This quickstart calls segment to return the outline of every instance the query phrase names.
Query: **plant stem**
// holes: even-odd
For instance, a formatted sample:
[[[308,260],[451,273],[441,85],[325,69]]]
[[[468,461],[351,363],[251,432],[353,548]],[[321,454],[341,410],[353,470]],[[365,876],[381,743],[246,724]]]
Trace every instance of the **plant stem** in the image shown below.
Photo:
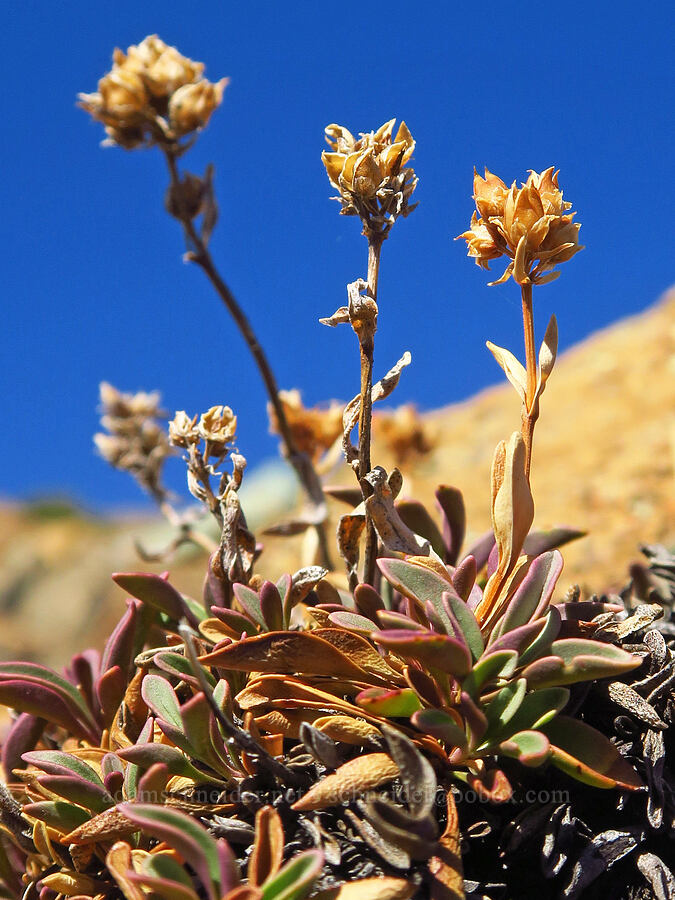
[[[374,328],[359,332],[361,375],[361,404],[359,420],[359,478],[361,482],[369,472],[371,468],[372,395],[374,346]],[[369,235],[367,280],[369,297],[376,303],[382,239],[380,236]],[[369,515],[366,513],[366,533],[363,578],[364,583],[373,585],[375,574],[375,563],[377,555],[377,533]]]
[[[523,323],[525,343],[527,383],[526,390],[526,399],[522,409],[522,432],[526,453],[525,471],[528,478],[530,474],[532,453],[532,445],[534,429],[539,413],[539,403],[535,398],[537,387],[537,363],[534,330],[532,294],[532,284],[522,284],[521,287],[522,301]]]
[[[323,505],[324,499],[321,484],[310,459],[297,448],[280,399],[278,385],[266,355],[246,315],[220,274],[206,245],[188,214],[181,214],[181,220],[190,250],[189,259],[199,265],[211,283],[232,317],[247,345],[258,368],[275,414],[286,457],[295,470],[315,513]],[[321,565],[327,568],[332,568],[324,524],[320,521],[314,524],[318,540]],[[165,153],[172,184],[180,198],[180,179],[175,154],[167,149]]]

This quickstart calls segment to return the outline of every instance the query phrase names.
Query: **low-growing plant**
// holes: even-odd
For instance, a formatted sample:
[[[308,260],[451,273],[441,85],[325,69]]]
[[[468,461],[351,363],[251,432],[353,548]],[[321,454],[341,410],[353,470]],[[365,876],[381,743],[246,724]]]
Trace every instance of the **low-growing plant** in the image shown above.
[[[402,499],[403,475],[371,464],[372,405],[390,395],[411,358],[407,352],[380,380],[373,380],[381,250],[396,221],[412,212],[414,138],[406,125],[393,120],[356,138],[343,126],[328,125],[322,160],[344,215],[360,217],[368,248],[367,277],[348,284],[348,302],[322,323],[351,326],[359,342],[360,393],[344,406],[306,411],[297,392],[280,392],[264,351],[213,261],[207,245],[217,219],[213,167],[200,177],[177,167],[222,99],[226,80],[213,84],[203,78],[203,68],[154,36],[114,56],[114,67],[80,104],[107,128],[108,142],[127,149],[158,147],[169,166],[168,212],[183,225],[189,259],[204,270],[248,343],[269,393],[271,422],[306,491],[309,506],[275,533],[315,535],[310,564],[272,583],[254,572],[262,548],[247,526],[239,495],[247,460],[233,449],[237,422],[231,407],[220,404],[197,416],[177,411],[165,429],[158,394],[130,394],[102,385],[103,432],[95,437],[100,454],[111,464],[133,475],[176,527],[175,547],[188,540],[208,551],[203,597],[193,600],[171,584],[167,574],[117,573],[112,578],[128,596],[126,610],[103,649],[75,655],[63,675],[30,661],[0,663],[0,701],[15,712],[1,755],[7,783],[0,792],[0,874],[8,897],[245,900],[458,898],[466,896],[456,790],[464,784],[491,804],[506,804],[527,773],[560,770],[593,790],[644,791],[643,777],[619,744],[580,716],[574,685],[603,681],[617,703],[637,709],[656,728],[666,727],[659,710],[618,678],[648,663],[640,683],[666,697],[673,652],[655,638],[619,646],[649,628],[659,609],[645,606],[622,622],[623,604],[605,598],[555,597],[563,562],[559,547],[582,534],[569,529],[535,532],[530,473],[540,402],[557,357],[557,326],[553,316],[537,353],[533,322],[533,288],[546,283],[579,251],[578,230],[552,167],[511,188],[490,172],[474,178],[475,214],[463,237],[479,267],[505,255],[509,264],[497,284],[512,278],[521,286],[526,365],[505,348],[487,344],[522,400],[521,428],[497,445],[492,468],[492,530],[466,551],[462,493],[446,485],[436,490],[440,521],[415,499]],[[217,542],[195,526],[194,511],[178,512],[161,480],[164,462],[176,451],[184,454],[189,491],[218,526]],[[323,488],[321,460],[338,443],[357,479],[354,487]],[[337,544],[345,574],[333,570],[326,540],[327,494],[350,506],[338,521]]]

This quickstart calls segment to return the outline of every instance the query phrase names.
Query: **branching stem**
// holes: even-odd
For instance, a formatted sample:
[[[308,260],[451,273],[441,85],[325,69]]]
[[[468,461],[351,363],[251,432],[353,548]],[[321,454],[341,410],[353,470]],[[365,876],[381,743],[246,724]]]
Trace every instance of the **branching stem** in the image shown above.
[[[275,414],[286,457],[295,470],[313,508],[317,514],[324,502],[321,484],[310,459],[297,448],[280,399],[277,382],[266,355],[246,315],[220,274],[204,241],[198,232],[192,219],[187,213],[180,213],[180,219],[184,229],[189,249],[189,259],[200,267],[209,280],[233,319],[246,343],[258,368]],[[327,568],[332,568],[323,520],[314,525],[318,539],[321,564]],[[180,177],[175,155],[167,148],[165,154],[175,195],[180,197]]]

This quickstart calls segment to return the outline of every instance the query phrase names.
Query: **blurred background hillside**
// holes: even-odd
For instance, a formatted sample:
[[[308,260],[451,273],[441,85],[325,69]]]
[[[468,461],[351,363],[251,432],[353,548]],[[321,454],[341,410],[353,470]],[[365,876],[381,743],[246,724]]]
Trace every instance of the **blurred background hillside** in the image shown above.
[[[638,557],[641,542],[675,543],[675,290],[649,309],[595,334],[562,356],[548,385],[535,440],[533,487],[536,506],[535,528],[564,524],[588,531],[588,536],[566,547],[560,593],[576,582],[587,592],[618,589],[627,580],[627,566]],[[0,508],[0,657],[26,656],[59,664],[85,643],[97,643],[121,611],[124,595],[110,580],[112,570],[171,571],[172,582],[185,593],[200,597],[205,559],[200,553],[182,552],[168,567],[140,562],[133,543],[138,540],[150,551],[168,545],[173,532],[163,520],[146,512],[119,517],[87,515],[66,503],[46,502],[6,504]],[[509,384],[487,389],[467,402],[426,413],[421,423],[432,447],[428,453],[410,459],[402,466],[405,478],[403,494],[411,493],[429,504],[438,483],[452,484],[463,491],[468,513],[469,541],[489,528],[489,472],[494,446],[519,425],[519,402]],[[260,467],[249,477],[245,505],[251,524],[258,528],[289,515],[297,494],[289,470],[280,462]],[[258,569],[273,579],[300,566],[301,539],[263,538],[266,548]],[[394,462],[389,444],[377,443],[373,460],[390,467]],[[342,466],[333,480],[351,485],[350,473]]]

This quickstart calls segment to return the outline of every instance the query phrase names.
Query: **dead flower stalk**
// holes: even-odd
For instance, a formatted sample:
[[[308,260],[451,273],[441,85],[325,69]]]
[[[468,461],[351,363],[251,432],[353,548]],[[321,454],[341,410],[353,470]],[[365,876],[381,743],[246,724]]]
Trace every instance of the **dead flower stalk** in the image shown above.
[[[397,218],[407,216],[414,207],[408,203],[418,181],[412,168],[406,167],[413,154],[415,142],[404,121],[393,136],[395,119],[391,119],[374,132],[360,134],[357,140],[345,126],[330,124],[325,130],[326,140],[331,150],[322,152],[322,160],[331,184],[339,193],[342,215],[359,215],[368,244],[367,282],[358,280],[349,286],[350,303],[342,319],[326,320],[326,324],[336,324],[340,321],[349,321],[359,340],[361,378],[358,429],[359,442],[357,475],[365,501],[373,492],[366,478],[371,469],[371,447],[374,340],[378,316],[377,296],[380,261],[382,245]],[[373,584],[377,551],[377,532],[367,511],[365,528],[366,536],[363,582]]]
[[[184,230],[188,251],[185,258],[201,268],[229,312],[255,361],[276,416],[286,457],[295,470],[312,507],[312,520],[317,533],[321,564],[330,567],[330,556],[324,527],[325,505],[322,489],[311,460],[298,450],[279,398],[279,390],[272,368],[248,318],[220,273],[207,246],[217,219],[217,207],[213,189],[213,167],[209,166],[203,178],[188,172],[181,177],[177,161],[190,148],[221,102],[228,78],[213,84],[203,77],[204,64],[190,60],[152,34],[136,46],[129,47],[126,54],[118,49],[113,56],[113,68],[99,81],[98,92],[80,95],[80,105],[96,120],[104,124],[108,136],[105,143],[127,149],[157,146],[163,151],[169,169],[170,185],[166,200],[167,211],[180,222]],[[201,214],[201,228],[197,229],[195,221]]]
[[[511,276],[521,286],[521,292],[526,361],[525,370],[510,352],[491,344],[487,344],[522,398],[522,435],[525,446],[525,470],[529,479],[534,428],[539,414],[539,400],[554,360],[549,361],[551,350],[554,358],[557,333],[555,317],[551,318],[538,361],[535,344],[532,289],[556,279],[561,273],[555,266],[571,259],[582,247],[578,240],[580,224],[573,221],[575,213],[569,211],[573,205],[564,199],[554,167],[550,167],[541,173],[531,171],[527,181],[518,188],[515,181],[510,188],[498,177],[486,169],[484,178],[474,171],[474,198],[476,206],[469,229],[456,239],[466,239],[469,254],[481,268],[489,269],[489,261],[506,255],[510,261],[501,277],[490,285],[505,283]]]

